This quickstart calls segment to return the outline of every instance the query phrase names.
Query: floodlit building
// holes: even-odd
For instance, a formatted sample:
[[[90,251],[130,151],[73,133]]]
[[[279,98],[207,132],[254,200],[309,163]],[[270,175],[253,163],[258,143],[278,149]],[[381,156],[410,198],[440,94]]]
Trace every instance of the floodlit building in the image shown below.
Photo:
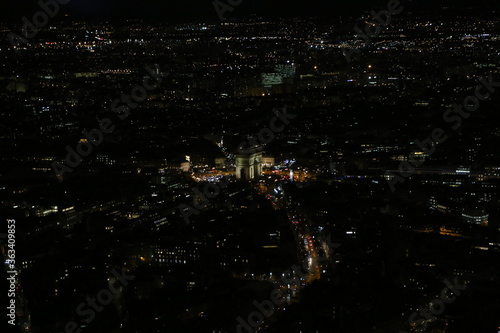
[[[240,154],[236,155],[236,178],[243,180],[250,180],[254,179],[262,174],[262,152],[260,147],[255,147],[248,150],[247,154]]]
[[[267,167],[269,168],[274,166],[275,164],[275,159],[276,158],[267,156],[268,157],[262,157],[262,167]]]
[[[221,169],[226,168],[226,158],[224,157],[220,157],[215,159],[215,165],[217,169]]]

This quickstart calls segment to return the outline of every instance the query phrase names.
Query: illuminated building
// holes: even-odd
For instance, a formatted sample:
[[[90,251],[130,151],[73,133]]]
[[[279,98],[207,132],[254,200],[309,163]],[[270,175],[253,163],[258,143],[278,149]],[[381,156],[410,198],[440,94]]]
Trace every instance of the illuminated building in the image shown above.
[[[243,180],[251,180],[261,175],[262,171],[262,152],[257,150],[259,148],[254,148],[246,154],[240,154],[236,155],[236,178]]]

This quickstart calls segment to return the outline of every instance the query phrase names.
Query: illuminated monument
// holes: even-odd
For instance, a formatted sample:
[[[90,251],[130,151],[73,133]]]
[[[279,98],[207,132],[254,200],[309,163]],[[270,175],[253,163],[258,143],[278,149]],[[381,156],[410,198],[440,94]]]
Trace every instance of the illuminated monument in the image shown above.
[[[262,174],[262,146],[257,146],[248,149],[236,155],[236,178],[243,180],[250,180],[254,179]]]

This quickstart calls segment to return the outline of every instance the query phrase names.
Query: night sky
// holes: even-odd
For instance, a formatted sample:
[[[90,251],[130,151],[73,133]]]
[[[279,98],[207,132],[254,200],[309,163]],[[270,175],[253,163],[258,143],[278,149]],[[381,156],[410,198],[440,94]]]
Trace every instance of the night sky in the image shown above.
[[[102,20],[120,20],[126,18],[139,18],[154,21],[167,21],[218,20],[213,4],[213,0],[77,0],[72,0],[62,8],[63,12],[78,18]],[[387,0],[362,0],[358,1],[344,0],[329,1],[321,0],[294,1],[284,0],[244,0],[231,12],[227,12],[227,17],[242,18],[254,15],[273,18],[278,17],[303,16],[334,16],[340,14],[349,14],[358,15],[364,12],[383,8],[387,5]],[[34,0],[9,0],[3,2],[0,18],[5,21],[18,22],[22,16],[31,17],[39,8]],[[496,0],[483,1],[479,4],[463,0],[422,0],[416,1],[406,0],[400,2],[409,10],[431,10],[436,7],[447,6],[465,7],[473,5],[483,7],[496,4]]]

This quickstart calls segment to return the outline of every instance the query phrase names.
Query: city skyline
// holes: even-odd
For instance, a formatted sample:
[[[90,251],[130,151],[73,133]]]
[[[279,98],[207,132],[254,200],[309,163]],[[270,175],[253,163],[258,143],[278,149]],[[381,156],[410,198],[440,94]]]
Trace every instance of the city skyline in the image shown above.
[[[161,2],[110,1],[106,2],[72,0],[58,5],[12,3],[6,7],[11,19],[1,23],[0,68],[0,252],[3,262],[1,289],[7,294],[3,317],[11,332],[118,333],[160,332],[199,333],[388,333],[405,332],[454,333],[495,333],[499,330],[500,293],[500,124],[497,117],[500,100],[500,14],[494,5],[476,4],[471,10],[466,2],[435,1],[430,8],[426,3],[394,0],[375,2],[303,3],[232,1],[230,7],[215,7],[211,1]]]

